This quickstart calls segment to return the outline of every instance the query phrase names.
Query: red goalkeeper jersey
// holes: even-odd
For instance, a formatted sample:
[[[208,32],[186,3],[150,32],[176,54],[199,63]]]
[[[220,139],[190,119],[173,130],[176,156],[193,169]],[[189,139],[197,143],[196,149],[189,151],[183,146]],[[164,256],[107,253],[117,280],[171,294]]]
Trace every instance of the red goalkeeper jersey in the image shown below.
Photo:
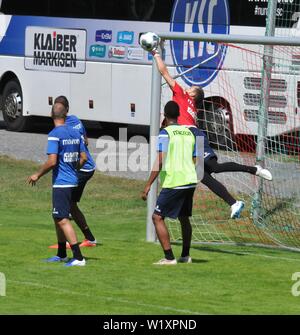
[[[192,98],[183,90],[181,86],[179,86],[176,81],[173,90],[173,101],[174,101],[179,105],[180,111],[180,115],[178,119],[178,125],[196,126],[196,118],[197,112]]]

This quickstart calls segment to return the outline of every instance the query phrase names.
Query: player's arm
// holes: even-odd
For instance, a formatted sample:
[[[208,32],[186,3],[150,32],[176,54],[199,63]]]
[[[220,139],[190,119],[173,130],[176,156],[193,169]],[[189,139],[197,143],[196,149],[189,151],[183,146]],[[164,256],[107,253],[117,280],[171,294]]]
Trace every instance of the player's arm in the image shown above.
[[[159,71],[171,89],[173,89],[175,85],[176,81],[173,79],[168,70],[166,66],[161,57],[161,56],[157,50],[153,50],[152,53],[153,57],[155,60]]]
[[[85,144],[85,140],[84,135],[81,135],[80,140],[80,152],[78,164],[77,169],[80,170],[84,165],[87,161],[88,160],[87,157]]]
[[[84,141],[86,146],[88,147],[89,143],[88,139],[86,135],[84,135]]]
[[[204,147],[204,141],[203,134],[198,128],[192,127],[190,128],[189,128],[193,134],[195,138],[195,142],[193,154],[193,161],[195,165],[195,168],[197,176],[198,183],[203,179],[204,173],[204,159],[203,154],[204,156],[204,150],[203,145]]]
[[[82,122],[83,121],[80,121],[81,125],[82,132],[81,132],[83,136],[85,145],[88,146],[89,144],[88,138],[87,135],[86,130]]]
[[[57,154],[49,154],[48,156],[48,160],[44,163],[37,173],[34,174],[29,177],[27,181],[29,181],[27,182],[33,186],[34,186],[39,179],[50,171],[56,166],[57,162]]]
[[[87,161],[87,155],[85,151],[81,151],[83,152],[80,152],[80,158],[78,164],[78,170],[80,170],[84,165]]]
[[[143,200],[147,200],[147,197],[150,190],[151,186],[158,176],[162,168],[164,154],[163,152],[159,152],[157,155],[155,162],[152,169],[148,180],[142,193],[142,196],[141,196]]]
[[[158,137],[157,152],[157,156],[148,180],[142,193],[142,199],[145,200],[147,199],[147,196],[150,190],[151,186],[158,176],[162,168],[165,157],[168,151],[169,142],[169,138],[168,134],[166,130],[161,130]]]

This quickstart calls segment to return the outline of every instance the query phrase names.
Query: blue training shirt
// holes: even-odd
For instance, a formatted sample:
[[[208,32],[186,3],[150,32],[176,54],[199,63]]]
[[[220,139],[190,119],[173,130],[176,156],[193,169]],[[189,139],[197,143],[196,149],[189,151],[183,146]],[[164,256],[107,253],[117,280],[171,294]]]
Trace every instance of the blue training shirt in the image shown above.
[[[48,135],[48,141],[47,154],[57,154],[57,164],[53,171],[52,179],[53,187],[55,188],[72,187],[76,187],[78,184],[77,165],[80,158],[80,152],[86,152],[85,144],[81,134],[76,130],[71,127],[66,125],[62,125],[54,128]]]
[[[204,160],[208,160],[213,157],[216,157],[216,155],[210,145],[208,139],[206,135],[203,131],[196,127],[188,127],[190,131],[194,134],[195,138],[197,136],[202,136],[204,139]]]
[[[86,131],[81,121],[77,116],[73,115],[68,115],[66,119],[65,123],[73,128],[78,130],[79,131],[81,135],[86,136]],[[89,151],[87,145],[86,147],[87,159],[88,159],[84,166],[79,170],[85,172],[90,172],[95,170],[95,163]]]

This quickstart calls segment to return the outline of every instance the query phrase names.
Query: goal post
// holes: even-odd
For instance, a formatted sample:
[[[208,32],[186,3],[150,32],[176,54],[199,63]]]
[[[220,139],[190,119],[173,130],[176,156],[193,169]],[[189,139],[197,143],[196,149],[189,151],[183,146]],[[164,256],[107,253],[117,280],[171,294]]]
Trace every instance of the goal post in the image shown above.
[[[263,184],[253,183],[255,191],[249,185],[249,179],[241,183],[245,189],[234,189],[236,193],[243,194],[244,190],[250,207],[254,200],[259,201],[258,207],[264,207],[263,215],[253,215],[249,212],[246,217],[240,220],[228,220],[218,213],[218,204],[214,198],[211,202],[216,207],[214,213],[216,217],[204,218],[199,207],[199,212],[192,222],[194,228],[193,241],[204,242],[217,242],[239,243],[285,247],[298,250],[300,246],[300,184],[291,191],[287,191],[288,184],[283,180],[274,181],[274,186],[269,186],[265,189]],[[259,116],[254,109],[240,110],[243,120],[247,118],[254,123],[259,123],[263,122],[260,139],[256,137],[258,133],[251,140],[251,144],[247,143],[248,139],[244,140],[244,147],[241,153],[230,148],[226,148],[227,156],[220,151],[222,156],[235,160],[244,161],[243,151],[250,147],[259,150],[258,158],[266,155],[265,150],[270,157],[268,161],[276,171],[274,177],[278,176],[280,169],[290,169],[291,178],[295,172],[291,170],[297,168],[299,163],[300,147],[297,134],[293,137],[294,145],[291,153],[281,141],[281,137],[286,135],[285,129],[279,133],[268,133],[268,118],[275,119],[275,123],[281,121],[276,119],[281,115],[284,123],[284,113],[274,115],[268,111],[269,100],[274,99],[277,104],[283,104],[283,100],[288,103],[290,97],[273,96],[262,94],[263,90],[270,91],[274,85],[280,90],[284,92],[284,80],[280,78],[272,80],[271,76],[266,74],[272,72],[273,62],[269,63],[271,55],[267,52],[268,56],[264,58],[265,51],[253,55],[251,49],[249,52],[234,45],[257,45],[284,48],[288,50],[292,47],[300,48],[300,37],[230,35],[171,32],[157,32],[160,38],[164,40],[203,41],[223,44],[243,53],[240,58],[246,58],[249,63],[258,72],[262,67],[260,62],[264,59],[268,62],[268,67],[260,71],[261,78],[246,78],[244,84],[261,90],[260,94],[244,94],[244,100],[248,99],[249,105],[260,104],[264,110],[264,116]],[[161,91],[161,77],[153,60],[152,69],[150,143],[150,160],[153,164],[156,155],[155,146],[152,142],[159,132],[161,103],[160,99]],[[147,205],[148,209],[147,222],[147,241],[156,241],[155,233],[151,219],[157,197],[158,184],[155,184],[149,195]],[[282,68],[279,72],[292,74],[295,70],[300,72],[300,62],[295,61],[291,64],[282,60],[275,52],[277,59],[277,66]],[[171,237],[173,241],[179,241],[180,229],[176,230],[175,224],[171,219]],[[292,53],[290,58],[300,59],[300,49],[297,49],[296,56]],[[219,85],[223,88],[231,82],[224,77],[224,82]],[[287,94],[293,94],[293,98],[297,99],[296,93],[297,87],[295,82],[293,93],[283,93]],[[271,144],[265,143],[269,137],[276,138]],[[234,89],[230,93],[238,104]],[[284,175],[288,178],[290,172],[285,170]],[[233,176],[233,183],[237,181],[239,177]],[[256,144],[260,140],[262,144],[259,148]],[[299,131],[300,127],[296,128],[290,132]],[[247,162],[253,160],[246,155]],[[260,192],[260,197],[255,196],[256,192]],[[300,106],[300,92],[298,100]],[[253,162],[257,161],[255,155]],[[290,80],[294,80],[291,74]],[[237,129],[242,128],[238,124]],[[198,234],[195,240],[194,234]]]
[[[261,96],[259,109],[258,116],[258,130],[257,139],[256,158],[256,162],[265,168],[265,145],[267,130],[268,119],[268,115],[270,96],[270,87],[272,70],[273,50],[273,45],[265,45],[264,47],[263,64],[261,82],[260,96]],[[274,36],[275,34],[276,17],[277,3],[274,1],[270,1],[268,5],[268,9],[266,29],[265,36]],[[256,220],[256,224],[258,224],[260,216],[262,215],[261,211],[261,207],[263,186],[264,181],[261,179],[259,182],[259,186],[252,203],[253,220]]]

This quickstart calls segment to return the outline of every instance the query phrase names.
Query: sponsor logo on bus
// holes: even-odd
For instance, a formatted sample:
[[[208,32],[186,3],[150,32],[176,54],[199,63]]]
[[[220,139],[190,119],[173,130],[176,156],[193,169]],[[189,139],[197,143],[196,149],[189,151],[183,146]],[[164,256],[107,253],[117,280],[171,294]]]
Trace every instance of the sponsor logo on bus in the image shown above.
[[[132,44],[134,39],[134,32],[130,31],[119,31],[117,34],[117,43],[121,43]]]
[[[112,40],[112,30],[97,30],[95,36],[95,41],[98,42],[110,43]]]
[[[142,48],[138,47],[128,47],[127,54],[127,59],[132,60],[140,60],[144,59],[144,50]]]
[[[126,50],[126,48],[121,46],[109,46],[108,57],[111,58],[116,58],[120,59],[125,58]]]
[[[106,53],[106,46],[104,45],[91,45],[89,51],[89,56],[92,57],[96,57],[101,58],[105,57]]]
[[[173,8],[170,30],[174,32],[223,34],[229,34],[230,26],[230,22],[228,0],[175,0]],[[188,85],[197,85],[206,86],[217,76],[218,72],[222,66],[226,53],[227,47],[216,43],[192,41],[174,40],[170,42],[171,46],[171,51],[174,63],[179,66],[177,69],[179,74],[194,66],[198,68],[181,77]]]
[[[26,27],[25,54],[25,68],[30,69],[55,71],[70,72],[76,72],[81,73],[85,71],[85,60],[86,31],[82,30],[61,29],[38,27]]]

